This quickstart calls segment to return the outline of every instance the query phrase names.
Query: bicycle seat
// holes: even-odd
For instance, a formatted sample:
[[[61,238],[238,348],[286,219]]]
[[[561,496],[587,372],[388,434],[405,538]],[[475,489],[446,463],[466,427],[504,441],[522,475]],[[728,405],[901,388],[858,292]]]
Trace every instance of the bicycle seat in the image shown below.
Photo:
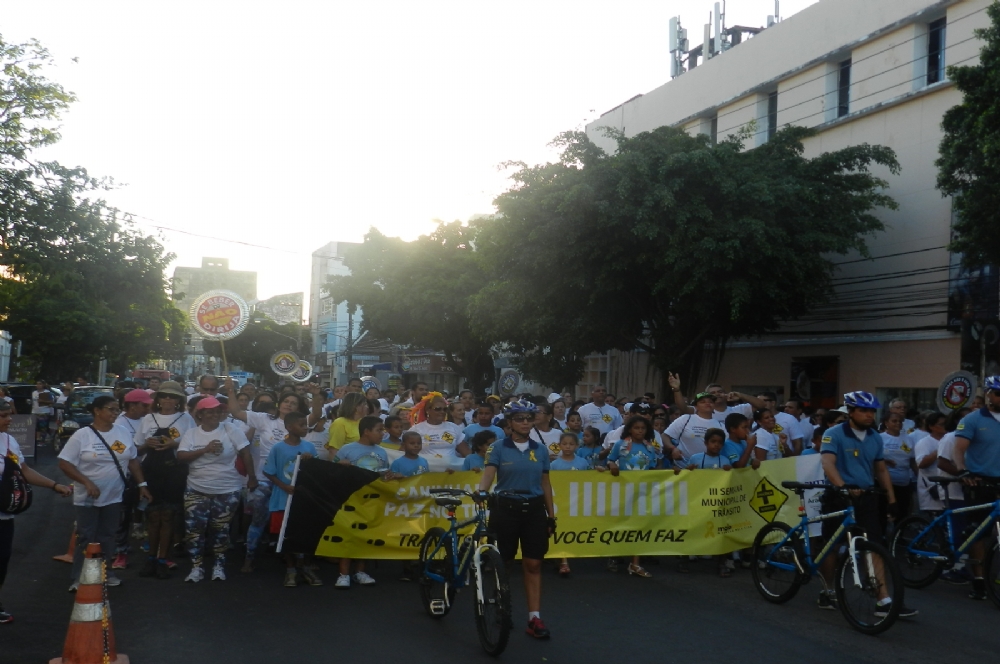
[[[448,497],[439,497],[435,496],[435,501],[437,505],[447,507],[456,507],[461,505],[462,503],[461,499]]]
[[[926,478],[932,482],[943,484],[951,483],[960,481],[959,478],[952,477],[938,476],[931,477]]]

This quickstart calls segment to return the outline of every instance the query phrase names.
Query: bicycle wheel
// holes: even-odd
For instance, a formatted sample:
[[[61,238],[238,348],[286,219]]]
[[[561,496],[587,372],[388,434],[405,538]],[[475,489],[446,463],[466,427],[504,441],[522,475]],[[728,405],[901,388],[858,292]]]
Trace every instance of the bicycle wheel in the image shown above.
[[[913,515],[902,520],[896,529],[890,544],[891,555],[897,564],[904,584],[911,588],[923,588],[934,582],[943,571],[943,563],[908,551],[908,547],[915,543],[915,548],[935,555],[948,556],[950,551],[944,532],[936,527],[926,533],[917,541],[917,537],[932,523],[928,518],[918,515]]]
[[[985,580],[987,588],[987,593],[997,608],[1000,608],[1000,543],[993,541],[990,545],[984,559],[984,566]]]
[[[441,618],[448,614],[452,605],[456,591],[453,582],[453,558],[452,554],[453,544],[451,537],[446,535],[446,531],[438,526],[427,531],[421,543],[420,552],[420,567],[421,575],[418,583],[424,608],[431,617]],[[425,573],[429,571],[444,578],[444,583],[430,579]]]
[[[476,578],[483,597],[482,603],[477,597],[475,603],[475,617],[480,643],[485,652],[492,656],[498,656],[503,652],[507,644],[512,626],[510,592],[507,572],[498,552],[492,548],[483,551],[481,558],[480,573]]]
[[[795,566],[797,556],[801,563],[804,557],[800,534],[796,534],[779,546],[790,530],[789,526],[780,522],[774,522],[763,527],[754,539],[752,573],[756,587],[765,600],[774,603],[784,603],[794,597],[802,583],[802,577],[798,569],[788,570],[778,567],[770,563],[778,563]]]
[[[858,540],[856,544],[856,554],[853,558],[849,553],[841,558],[834,582],[839,606],[843,615],[850,625],[857,630],[870,635],[881,633],[893,625],[897,618],[903,603],[904,587],[901,575],[896,564],[883,546],[867,540]],[[892,599],[888,607],[879,606],[878,602],[884,596]],[[855,563],[857,566],[860,585],[854,580]]]

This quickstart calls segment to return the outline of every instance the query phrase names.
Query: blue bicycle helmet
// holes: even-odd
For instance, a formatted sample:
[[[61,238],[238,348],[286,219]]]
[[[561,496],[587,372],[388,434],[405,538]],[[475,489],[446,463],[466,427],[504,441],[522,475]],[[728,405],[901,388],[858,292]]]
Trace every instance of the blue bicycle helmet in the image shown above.
[[[984,382],[984,390],[990,390],[1000,392],[1000,375],[996,375],[987,377]]]
[[[504,416],[507,417],[520,413],[534,414],[538,412],[537,406],[532,402],[525,399],[518,399],[520,400],[513,401],[504,406],[503,411]]]
[[[870,393],[862,391],[855,391],[843,395],[844,405],[848,407],[875,409],[880,408],[881,404],[875,396]]]

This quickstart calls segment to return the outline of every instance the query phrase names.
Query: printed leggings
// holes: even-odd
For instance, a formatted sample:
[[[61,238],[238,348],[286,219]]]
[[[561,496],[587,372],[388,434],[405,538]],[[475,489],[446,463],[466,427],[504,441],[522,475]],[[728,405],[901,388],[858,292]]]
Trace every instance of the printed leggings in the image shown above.
[[[240,491],[221,494],[204,494],[187,488],[184,494],[185,522],[185,539],[193,567],[201,567],[207,527],[211,524],[212,532],[212,540],[211,544],[217,564],[224,563],[224,556],[229,544],[229,525],[239,501]]]
[[[270,515],[269,504],[272,488],[271,482],[261,479],[256,490],[248,493],[246,500],[248,510],[252,515],[246,539],[246,554],[247,558],[253,558],[260,541],[262,534],[268,531]]]

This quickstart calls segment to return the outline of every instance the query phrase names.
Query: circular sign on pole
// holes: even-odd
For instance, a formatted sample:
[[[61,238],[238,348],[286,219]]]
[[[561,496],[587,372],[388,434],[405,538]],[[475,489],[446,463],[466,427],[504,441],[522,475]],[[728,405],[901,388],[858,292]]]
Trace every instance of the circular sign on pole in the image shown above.
[[[308,361],[299,359],[296,371],[290,377],[296,382],[307,382],[312,377],[313,371],[313,366]]]
[[[382,389],[381,385],[377,378],[373,376],[361,376],[362,385],[362,389],[363,393],[367,393],[368,389],[373,387],[379,390],[380,393]]]
[[[977,378],[968,371],[956,371],[945,377],[937,392],[937,403],[941,412],[947,413],[956,411],[968,405],[974,397]]]
[[[231,291],[223,290],[214,290],[201,294],[192,304],[190,310],[190,318],[193,325],[201,335],[209,339],[221,341],[232,339],[244,331],[249,321],[249,308],[246,302],[237,294]]]
[[[288,350],[286,351],[279,351],[273,354],[270,362],[270,366],[273,371],[280,376],[289,377],[298,372],[300,360],[294,352]]]
[[[508,369],[502,373],[498,383],[499,390],[502,395],[507,396],[514,394],[520,383],[520,377],[517,371],[512,369]]]

